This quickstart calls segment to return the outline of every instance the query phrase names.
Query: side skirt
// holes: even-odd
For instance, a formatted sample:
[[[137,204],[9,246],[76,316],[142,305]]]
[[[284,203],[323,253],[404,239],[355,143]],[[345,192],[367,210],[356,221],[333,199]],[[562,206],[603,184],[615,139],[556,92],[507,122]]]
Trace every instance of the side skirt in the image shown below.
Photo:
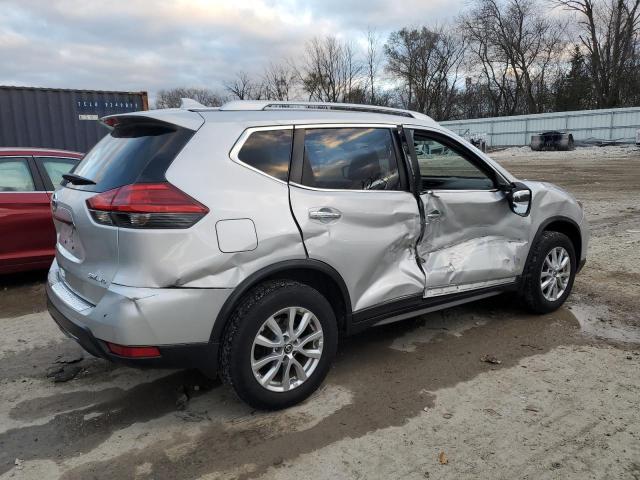
[[[372,326],[382,325],[399,321],[432,312],[490,297],[509,291],[516,291],[520,282],[516,281],[511,283],[473,290],[425,298],[421,295],[406,297],[402,299],[353,312],[347,334],[354,334]]]

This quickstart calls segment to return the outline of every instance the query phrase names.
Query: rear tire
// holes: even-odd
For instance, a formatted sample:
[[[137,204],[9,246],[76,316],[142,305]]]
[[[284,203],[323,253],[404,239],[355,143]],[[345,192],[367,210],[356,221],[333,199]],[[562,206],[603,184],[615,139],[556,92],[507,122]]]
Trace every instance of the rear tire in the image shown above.
[[[303,401],[319,387],[328,372],[336,352],[338,335],[336,317],[327,299],[312,287],[291,280],[275,280],[266,282],[254,288],[243,298],[231,317],[224,333],[220,359],[222,379],[232,386],[239,397],[254,408],[272,410],[285,408]]]
[[[521,296],[528,309],[534,313],[545,314],[556,310],[563,304],[570,293],[574,282],[577,263],[573,244],[566,235],[558,232],[545,231],[533,246],[531,254],[524,271]]]

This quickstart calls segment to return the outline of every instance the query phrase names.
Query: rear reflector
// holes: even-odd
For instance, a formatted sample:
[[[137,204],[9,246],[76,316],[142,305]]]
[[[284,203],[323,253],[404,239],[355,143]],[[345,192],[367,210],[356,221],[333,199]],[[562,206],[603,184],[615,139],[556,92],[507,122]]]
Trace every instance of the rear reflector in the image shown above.
[[[180,190],[168,182],[160,183],[143,183],[127,185],[93,196],[86,201],[93,218],[97,223],[130,228],[188,228],[197,222],[209,211],[207,207]]]
[[[116,355],[129,358],[152,358],[161,356],[158,348],[154,346],[124,346],[107,342],[106,342],[110,352]]]

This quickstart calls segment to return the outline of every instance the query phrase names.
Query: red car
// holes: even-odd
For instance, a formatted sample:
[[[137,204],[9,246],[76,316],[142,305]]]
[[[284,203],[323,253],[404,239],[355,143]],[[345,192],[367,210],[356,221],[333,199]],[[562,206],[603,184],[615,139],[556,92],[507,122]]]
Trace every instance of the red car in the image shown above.
[[[50,202],[51,195],[61,182],[62,176],[76,166],[82,157],[81,153],[50,149],[10,148],[0,148],[0,274],[48,268],[54,256],[56,237],[51,215]]]

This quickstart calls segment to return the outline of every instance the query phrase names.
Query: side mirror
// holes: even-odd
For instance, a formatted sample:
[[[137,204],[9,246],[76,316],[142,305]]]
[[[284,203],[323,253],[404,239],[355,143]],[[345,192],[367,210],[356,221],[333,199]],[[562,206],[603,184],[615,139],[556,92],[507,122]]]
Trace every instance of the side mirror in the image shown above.
[[[524,184],[520,182],[514,182],[509,190],[507,190],[506,194],[511,210],[516,214],[525,217],[529,215],[531,207],[532,193],[530,189]]]

